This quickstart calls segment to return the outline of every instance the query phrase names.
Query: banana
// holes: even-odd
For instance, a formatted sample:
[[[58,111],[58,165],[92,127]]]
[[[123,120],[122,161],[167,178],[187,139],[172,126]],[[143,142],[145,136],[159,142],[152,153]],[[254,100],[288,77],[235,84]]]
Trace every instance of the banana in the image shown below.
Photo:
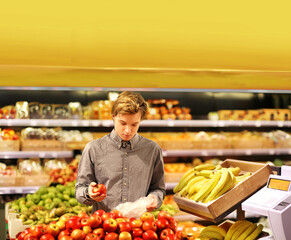
[[[221,176],[219,181],[205,200],[205,202],[207,202],[213,200],[214,198],[223,187],[228,181],[231,181],[231,177],[229,172],[227,168],[223,168],[219,171],[221,171]]]
[[[242,221],[243,220],[238,220],[240,221],[237,221],[233,224],[232,225],[227,232],[225,236],[224,240],[231,240],[231,239],[233,235],[237,230],[239,226]]]
[[[197,194],[210,180],[211,179],[207,179],[203,180],[195,184],[196,185],[192,187],[194,188],[195,187],[194,191],[191,195],[191,200],[194,200],[194,195],[198,195]]]
[[[248,221],[242,221],[239,225],[238,229],[237,230],[232,236],[231,240],[237,240],[238,237],[248,228],[252,225],[254,224]]]
[[[248,172],[242,175],[238,176],[235,177],[237,181],[238,182],[242,182],[243,181],[251,175],[251,172]]]
[[[240,167],[230,167],[229,169],[232,171],[235,176],[238,176],[241,170]]]
[[[216,165],[215,170],[219,170],[223,168],[222,167],[221,165]]]
[[[224,240],[224,238],[219,232],[215,231],[206,231],[208,232],[200,233],[199,237],[202,238],[207,237],[211,239],[220,240]]]
[[[262,224],[258,224],[258,226],[256,228],[245,240],[253,240],[257,238],[262,231],[263,227],[263,226]]]
[[[206,170],[211,170],[215,169],[216,166],[213,164],[203,164],[199,165],[193,168],[197,171]]]
[[[205,186],[206,187],[204,187],[198,191],[197,195],[195,195],[194,201],[203,201],[203,200],[212,190],[216,185],[217,184],[219,180],[221,175],[220,171],[217,171],[213,177]]]
[[[200,176],[205,176],[203,177],[209,178],[209,176],[214,172],[211,170],[203,169],[205,170],[201,170],[200,172]]]
[[[258,224],[253,224],[245,230],[239,237],[237,240],[244,240],[256,229],[257,225]]]
[[[190,186],[189,185],[188,193],[191,194],[195,193],[197,190],[196,190],[198,185],[201,184],[202,181],[206,180],[206,178],[202,176],[199,176],[195,178],[197,178],[199,177],[200,178],[196,180],[199,180],[197,181]]]
[[[179,183],[175,186],[173,190],[175,194],[176,193],[179,192],[183,187],[182,188],[182,183],[184,183],[185,179],[189,176],[193,175],[195,171],[194,168],[189,169],[184,175],[183,175],[179,181]]]
[[[206,227],[201,230],[200,235],[204,233],[209,231],[212,232],[217,232],[223,236],[224,238],[226,234],[226,230],[224,228],[214,225],[210,225]]]
[[[235,177],[234,176],[232,172],[230,171],[229,170],[230,178],[221,189],[214,197],[213,200],[216,199],[222,195],[234,186],[235,183],[234,182]]]
[[[191,186],[192,186],[196,183],[200,181],[205,179],[205,177],[203,176],[196,176],[190,180],[186,187],[187,187],[187,192],[191,194],[189,190],[190,190]]]

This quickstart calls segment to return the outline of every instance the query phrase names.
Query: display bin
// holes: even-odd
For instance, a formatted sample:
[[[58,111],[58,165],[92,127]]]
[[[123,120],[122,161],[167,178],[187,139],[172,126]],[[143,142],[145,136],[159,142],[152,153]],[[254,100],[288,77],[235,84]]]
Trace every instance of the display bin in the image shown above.
[[[216,222],[220,221],[230,213],[239,207],[242,202],[266,184],[268,180],[269,176],[272,172],[271,168],[268,164],[230,159],[226,159],[228,160],[223,161],[221,165],[223,167],[240,167],[242,173],[246,172],[250,172],[253,174],[248,178],[238,184],[233,188],[215,200],[207,203],[199,203],[189,199],[182,197],[177,193],[173,197],[178,206],[181,210],[198,216],[211,221]]]
[[[22,140],[21,146],[21,150],[24,151],[61,151],[65,149],[65,146],[63,142],[58,140],[35,140],[25,139],[27,140]]]
[[[10,176],[4,175],[0,175],[0,187],[9,187],[16,186],[17,184],[17,176]]]
[[[3,151],[19,151],[20,149],[20,141],[18,140],[1,140],[0,143],[0,149],[1,153]]]
[[[35,175],[22,175],[18,176],[17,181],[17,186],[44,186],[48,184],[50,179],[50,176],[47,174],[39,174]]]
[[[185,173],[186,172],[177,172],[173,173],[165,172],[165,182],[178,183],[181,178]]]

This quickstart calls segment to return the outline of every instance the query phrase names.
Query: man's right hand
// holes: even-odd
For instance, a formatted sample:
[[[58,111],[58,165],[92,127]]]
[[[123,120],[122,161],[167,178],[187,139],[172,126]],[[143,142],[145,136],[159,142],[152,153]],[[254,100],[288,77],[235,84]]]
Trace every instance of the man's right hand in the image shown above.
[[[97,183],[93,182],[91,182],[88,189],[88,193],[91,199],[92,199],[97,202],[99,202],[103,200],[104,200],[107,195],[105,194],[101,194],[101,196],[99,192],[95,193],[92,191],[94,187],[97,187]]]

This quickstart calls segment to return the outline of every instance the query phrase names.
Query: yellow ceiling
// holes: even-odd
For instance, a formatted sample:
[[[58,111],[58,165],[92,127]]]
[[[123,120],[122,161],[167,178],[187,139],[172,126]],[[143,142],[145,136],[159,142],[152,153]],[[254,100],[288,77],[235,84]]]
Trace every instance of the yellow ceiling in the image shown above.
[[[290,2],[257,1],[160,1],[34,1],[8,1],[1,3],[0,14],[0,86],[44,86],[135,87],[205,88],[262,89],[291,89],[291,27]],[[236,77],[224,70],[239,71],[241,77]],[[203,73],[203,78],[197,78],[197,70],[199,74]],[[219,74],[212,74],[214,70],[218,70]]]

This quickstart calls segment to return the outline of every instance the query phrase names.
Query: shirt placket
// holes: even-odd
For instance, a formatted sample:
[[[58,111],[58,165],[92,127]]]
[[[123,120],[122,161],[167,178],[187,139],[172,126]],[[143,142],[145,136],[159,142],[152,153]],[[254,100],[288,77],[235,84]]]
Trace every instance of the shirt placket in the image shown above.
[[[122,201],[123,203],[128,201],[128,181],[129,177],[128,160],[128,154],[127,149],[124,150],[123,165],[123,171],[122,188]]]

